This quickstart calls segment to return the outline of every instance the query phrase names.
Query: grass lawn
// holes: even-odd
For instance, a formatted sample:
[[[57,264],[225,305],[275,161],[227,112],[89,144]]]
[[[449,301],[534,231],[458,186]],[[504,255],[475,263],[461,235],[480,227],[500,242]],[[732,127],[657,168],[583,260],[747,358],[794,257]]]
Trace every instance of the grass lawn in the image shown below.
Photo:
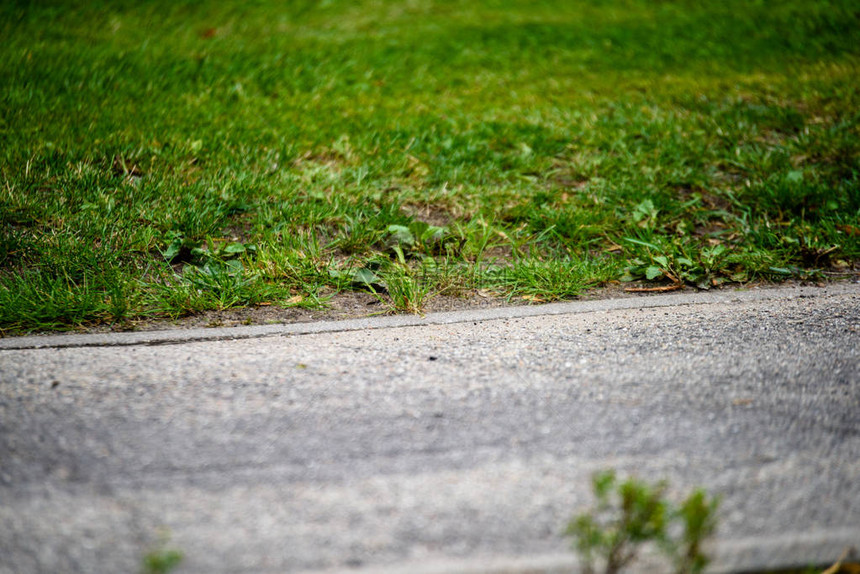
[[[321,307],[340,293],[373,290],[389,310],[415,312],[434,297],[474,294],[539,301],[569,298],[612,281],[640,281],[639,285],[711,287],[729,283],[856,274],[860,246],[860,11],[855,0],[783,1],[606,0],[574,1],[427,0],[161,1],[19,1],[0,6],[0,333],[109,324],[121,327],[144,317],[172,318],[233,307],[274,306]]]

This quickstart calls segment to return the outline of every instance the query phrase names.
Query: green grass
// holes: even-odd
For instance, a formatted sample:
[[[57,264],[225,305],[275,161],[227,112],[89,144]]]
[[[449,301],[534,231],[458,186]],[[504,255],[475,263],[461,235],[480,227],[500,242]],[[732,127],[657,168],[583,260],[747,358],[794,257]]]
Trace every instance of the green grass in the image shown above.
[[[552,301],[618,279],[710,286],[761,279],[811,277],[852,268],[860,258],[860,12],[852,0],[785,1],[595,0],[588,2],[402,0],[255,2],[7,2],[0,5],[0,331],[59,329],[260,304],[321,306],[335,293],[368,287],[353,276],[372,269],[393,310],[414,311],[435,294],[458,295],[479,287],[503,296]],[[396,231],[423,223],[442,231],[408,243]]]

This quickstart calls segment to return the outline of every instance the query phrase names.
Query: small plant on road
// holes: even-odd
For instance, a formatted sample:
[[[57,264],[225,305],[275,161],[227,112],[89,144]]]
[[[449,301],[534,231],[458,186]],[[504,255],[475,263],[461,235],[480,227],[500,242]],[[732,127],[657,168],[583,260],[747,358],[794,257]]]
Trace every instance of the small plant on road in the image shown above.
[[[716,512],[718,500],[708,497],[704,491],[696,490],[677,507],[665,498],[666,484],[662,482],[653,485],[631,478],[619,482],[614,472],[606,471],[593,476],[593,487],[597,500],[596,508],[575,518],[568,524],[565,534],[574,538],[574,547],[583,559],[583,574],[596,574],[596,564],[603,564],[603,574],[616,574],[621,572],[637,558],[639,552],[645,544],[654,544],[671,561],[675,574],[700,574],[710,562],[702,550],[702,542],[716,530]]]
[[[182,552],[176,549],[167,547],[169,540],[169,534],[162,534],[157,546],[149,551],[143,558],[142,565],[142,574],[168,574],[178,567],[184,557]]]

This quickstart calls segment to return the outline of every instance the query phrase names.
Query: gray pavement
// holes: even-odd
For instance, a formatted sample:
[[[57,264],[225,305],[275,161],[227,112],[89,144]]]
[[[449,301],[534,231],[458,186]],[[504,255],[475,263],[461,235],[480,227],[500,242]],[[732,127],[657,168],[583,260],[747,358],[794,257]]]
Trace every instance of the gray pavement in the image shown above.
[[[590,506],[589,476],[607,467],[650,480],[669,479],[671,496],[681,496],[697,485],[723,497],[713,573],[832,562],[848,544],[860,547],[860,284],[842,285],[665,296],[473,312],[314,324],[107,335],[70,335],[0,340],[0,573],[140,572],[142,557],[165,532],[186,557],[176,573],[305,572],[475,573],[480,572],[574,572],[575,561],[560,533],[570,516]],[[644,562],[639,571],[660,571]]]

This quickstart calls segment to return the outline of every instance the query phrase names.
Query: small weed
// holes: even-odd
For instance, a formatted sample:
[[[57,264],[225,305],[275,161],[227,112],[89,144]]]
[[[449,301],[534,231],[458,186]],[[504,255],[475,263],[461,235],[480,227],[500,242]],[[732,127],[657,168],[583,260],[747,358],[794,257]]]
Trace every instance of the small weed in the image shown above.
[[[167,547],[169,540],[169,535],[163,534],[157,546],[145,554],[142,560],[142,574],[168,574],[177,568],[184,558],[183,553],[179,550]]]
[[[574,538],[574,547],[582,557],[584,574],[594,574],[597,563],[603,564],[603,574],[619,574],[636,559],[643,545],[655,545],[671,561],[674,574],[701,574],[709,562],[702,549],[702,544],[716,529],[717,499],[709,498],[702,490],[696,490],[677,507],[665,498],[666,483],[651,485],[632,478],[619,482],[612,471],[595,474],[592,485],[598,503],[593,511],[574,518],[569,524],[565,533]]]
[[[213,259],[218,260],[230,259],[244,255],[253,256],[257,251],[257,246],[250,243],[246,244],[239,242],[220,242],[216,244],[211,237],[206,236],[205,241],[192,240],[179,233],[171,232],[168,236],[168,245],[161,253],[165,260],[171,263],[192,263],[201,264]]]
[[[421,314],[425,301],[431,296],[431,289],[434,284],[432,269],[432,264],[412,265],[398,261],[373,260],[366,263],[363,267],[332,272],[332,276],[340,282],[346,282],[349,288],[371,292],[376,298],[392,312],[400,312]]]
[[[581,260],[570,257],[558,257],[542,261],[529,258],[517,261],[510,265],[489,267],[482,274],[482,286],[503,293],[507,293],[509,297],[518,297],[537,303],[575,297],[584,291],[588,287],[609,279],[615,274],[616,270],[612,262],[587,258]]]
[[[176,568],[181,562],[184,556],[181,552],[174,550],[162,550],[151,552],[144,557],[143,564],[143,574],[168,574]]]
[[[419,221],[414,221],[407,226],[403,225],[390,225],[387,230],[389,234],[386,243],[400,262],[404,263],[407,257],[419,255],[452,255],[458,253],[463,243],[456,241],[446,228],[435,226]]]
[[[387,265],[382,276],[386,287],[391,310],[395,312],[403,312],[421,315],[425,301],[431,296],[431,284],[422,273],[402,264]]]
[[[733,271],[731,264],[738,258],[731,258],[732,251],[723,244],[700,246],[678,241],[661,241],[664,246],[628,237],[623,239],[634,246],[631,250],[634,255],[621,278],[622,282],[640,279],[651,281],[667,279],[676,284],[691,284],[703,290],[730,281],[743,281],[749,276],[747,270]]]

